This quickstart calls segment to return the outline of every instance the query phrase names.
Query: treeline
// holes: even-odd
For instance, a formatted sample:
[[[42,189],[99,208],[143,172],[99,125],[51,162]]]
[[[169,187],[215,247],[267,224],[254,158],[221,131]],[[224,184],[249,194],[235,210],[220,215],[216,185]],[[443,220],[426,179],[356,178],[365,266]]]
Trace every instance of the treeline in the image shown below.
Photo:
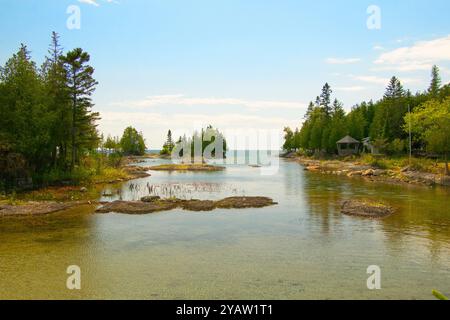
[[[441,110],[440,115],[445,119],[450,118],[450,112],[447,108],[448,100],[450,93],[450,84],[442,86],[438,67],[434,66],[432,70],[432,79],[429,88],[425,91],[412,94],[409,90],[405,90],[397,77],[392,77],[388,85],[383,98],[378,101],[363,102],[353,107],[349,113],[344,112],[342,103],[337,99],[332,100],[332,90],[329,85],[325,84],[320,95],[315,102],[310,103],[301,128],[294,131],[289,128],[285,128],[285,139],[284,150],[289,151],[301,151],[310,155],[315,154],[327,154],[331,155],[337,153],[337,142],[348,134],[359,141],[369,137],[371,142],[380,152],[388,154],[403,154],[408,152],[409,128],[406,124],[409,116],[408,110],[412,112],[411,118],[417,112],[422,112],[422,117],[429,119],[432,115],[428,112],[423,112],[422,106],[432,102]],[[431,136],[426,137],[420,132],[417,120],[413,129],[413,148],[416,153],[433,152],[445,156],[450,143],[445,144],[445,137],[450,133],[450,125],[445,127],[443,123],[438,124],[431,122],[429,126],[442,128],[442,138],[434,134],[434,142]]]
[[[53,33],[47,57],[39,68],[31,58],[30,53],[26,46],[22,44],[18,52],[13,55],[0,70],[0,182],[4,185],[13,184],[19,179],[40,178],[42,173],[55,169],[70,171],[80,164],[80,159],[99,144],[99,137],[96,122],[99,118],[99,114],[92,111],[93,104],[91,98],[97,84],[93,76],[94,68],[89,65],[90,55],[79,48],[70,51],[64,54],[57,34]]]
[[[101,151],[105,144],[111,146],[115,151],[111,160],[116,164],[120,162],[120,157],[124,154],[143,154],[146,148],[142,134],[130,127],[126,129],[121,140],[117,141],[111,138],[105,142],[97,129],[97,122],[100,118],[99,113],[91,111],[93,107],[92,96],[98,83],[94,78],[94,68],[89,64],[90,58],[88,53],[79,48],[64,53],[60,44],[58,34],[53,31],[47,56],[40,67],[32,59],[29,51],[23,43],[18,51],[0,69],[0,191],[5,190],[35,187],[60,181],[75,182],[100,173],[102,166],[108,166],[108,160]]]

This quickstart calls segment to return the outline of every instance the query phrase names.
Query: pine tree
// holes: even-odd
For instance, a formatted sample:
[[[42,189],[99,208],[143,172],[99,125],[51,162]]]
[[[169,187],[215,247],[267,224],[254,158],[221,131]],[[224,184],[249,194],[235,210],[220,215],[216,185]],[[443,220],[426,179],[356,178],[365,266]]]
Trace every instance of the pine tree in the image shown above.
[[[439,69],[435,64],[432,68],[432,78],[429,89],[428,88],[428,93],[434,98],[438,97],[440,88],[441,86],[441,79]]]
[[[70,100],[69,89],[67,85],[67,73],[62,60],[62,49],[59,43],[59,35],[53,31],[51,43],[49,47],[48,54],[42,68],[42,77],[44,82],[46,102],[48,106],[48,112],[53,117],[51,133],[52,163],[54,167],[58,164],[62,168],[66,167],[67,152],[67,148],[70,138]]]
[[[94,68],[86,64],[90,61],[90,56],[79,47],[67,53],[62,59],[66,66],[68,75],[68,83],[71,102],[71,149],[72,153],[71,160],[71,165],[72,169],[79,161],[80,153],[86,150],[92,149],[98,141],[98,135],[95,122],[99,119],[99,114],[92,112],[93,103],[90,97],[95,90],[97,83],[93,77]]]
[[[387,99],[392,99],[399,98],[403,97],[405,93],[403,87],[401,83],[397,77],[393,76],[390,81],[385,93],[384,97]]]
[[[320,105],[324,110],[326,116],[329,117],[331,114],[331,96],[332,92],[331,88],[328,83],[325,83],[325,84],[322,89],[322,92],[320,96]]]

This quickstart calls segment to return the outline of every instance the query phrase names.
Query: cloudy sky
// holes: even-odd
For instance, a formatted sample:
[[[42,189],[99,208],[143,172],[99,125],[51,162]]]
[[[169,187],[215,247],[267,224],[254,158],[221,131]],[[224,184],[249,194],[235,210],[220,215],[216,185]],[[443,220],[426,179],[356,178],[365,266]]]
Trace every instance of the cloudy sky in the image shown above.
[[[325,1],[275,0],[71,0],[0,0],[0,65],[23,43],[27,44],[39,65],[46,53],[51,31],[59,32],[64,49],[82,47],[90,53],[99,85],[95,96],[96,110],[102,114],[100,129],[106,134],[120,135],[126,126],[132,125],[144,133],[151,149],[160,148],[168,128],[181,133],[202,125],[211,124],[224,130],[282,130],[285,125],[295,127],[300,125],[308,102],[315,99],[324,83],[329,81],[336,97],[343,101],[347,110],[360,101],[381,98],[390,76],[397,75],[406,87],[414,91],[425,89],[428,84],[431,65],[439,64],[444,82],[450,81],[450,2],[446,0],[370,0]],[[66,22],[74,17],[72,5],[80,9],[80,29],[69,29]],[[380,21],[374,8],[373,4],[380,8]]]

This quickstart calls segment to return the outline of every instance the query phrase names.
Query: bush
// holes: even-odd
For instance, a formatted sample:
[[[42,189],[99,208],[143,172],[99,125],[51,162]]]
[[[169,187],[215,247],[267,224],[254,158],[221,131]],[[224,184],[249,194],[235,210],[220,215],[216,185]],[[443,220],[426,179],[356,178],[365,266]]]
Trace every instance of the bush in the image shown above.
[[[386,149],[387,153],[395,155],[398,155],[403,154],[406,148],[406,144],[405,140],[397,139],[396,139],[387,145]]]
[[[387,160],[383,159],[379,157],[376,157],[371,154],[367,154],[362,157],[362,161],[366,164],[380,169],[388,169],[390,166]]]

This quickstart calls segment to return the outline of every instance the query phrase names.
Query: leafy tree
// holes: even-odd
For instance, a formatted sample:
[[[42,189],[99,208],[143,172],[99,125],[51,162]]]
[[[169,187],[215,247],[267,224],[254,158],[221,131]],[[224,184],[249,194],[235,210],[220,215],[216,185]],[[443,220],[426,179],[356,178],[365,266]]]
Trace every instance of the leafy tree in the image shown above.
[[[125,129],[122,137],[120,141],[120,144],[122,151],[125,155],[133,155],[140,156],[145,154],[146,147],[144,139],[142,133],[140,133],[134,128],[130,126]]]
[[[291,128],[287,127],[284,129],[285,137],[284,135],[285,142],[283,146],[283,150],[290,152],[294,149],[294,140],[295,138],[294,133]]]
[[[439,153],[444,156],[445,162],[445,174],[449,175],[448,156],[450,152],[450,97],[448,97],[442,102],[432,100],[428,101],[419,107],[410,115],[405,116],[406,125],[404,126],[404,130],[407,131],[411,128],[416,137],[425,141],[428,151]]]
[[[115,151],[116,152],[121,148],[119,139],[118,137],[114,137],[114,139],[110,134],[103,145],[103,147],[109,150]]]

